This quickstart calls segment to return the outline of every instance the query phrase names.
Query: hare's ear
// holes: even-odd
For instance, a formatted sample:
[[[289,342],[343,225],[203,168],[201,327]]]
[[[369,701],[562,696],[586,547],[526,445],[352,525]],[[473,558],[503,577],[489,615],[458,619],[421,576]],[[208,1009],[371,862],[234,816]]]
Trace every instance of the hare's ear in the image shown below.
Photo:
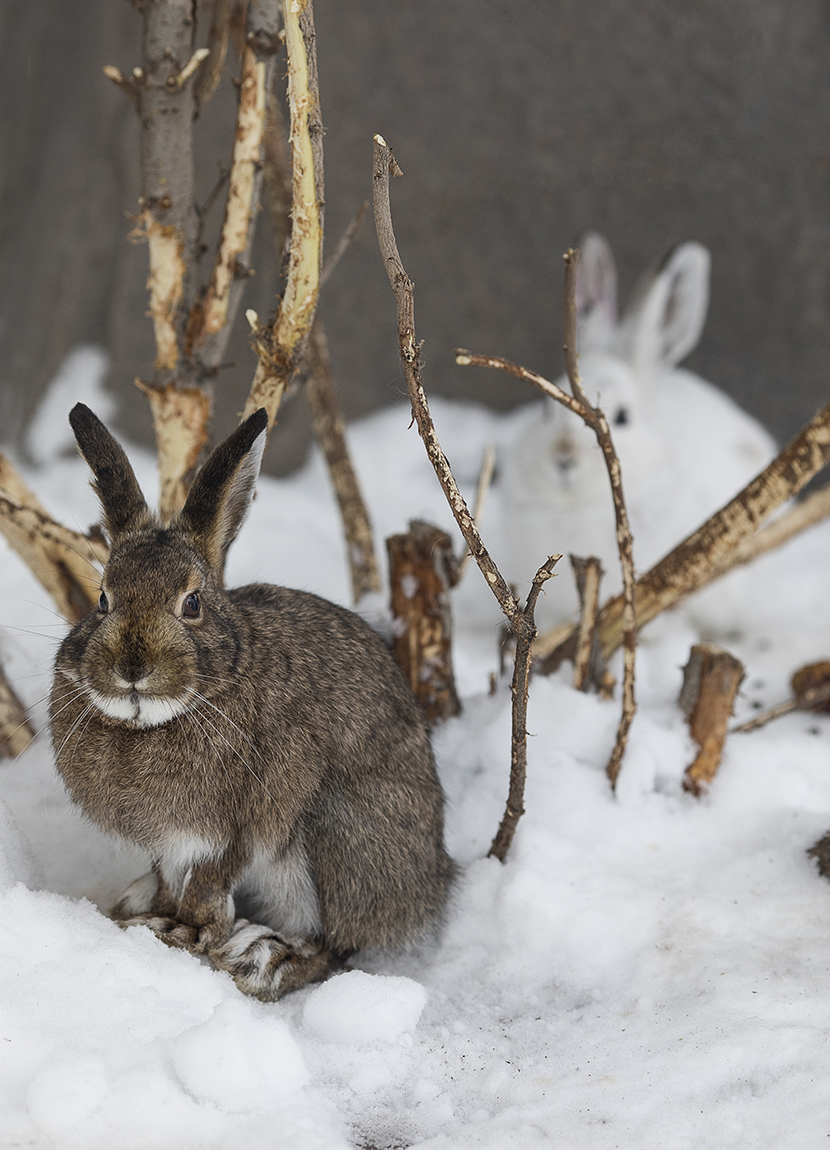
[[[150,520],[150,513],[131,466],[124,451],[104,425],[87,406],[78,402],[70,412],[69,420],[80,450],[94,475],[93,487],[99,498],[104,514],[104,524],[111,541],[124,534],[141,528]]]
[[[702,332],[708,308],[711,259],[708,250],[698,243],[683,243],[669,252],[657,272],[635,292],[635,298],[623,321],[623,327],[628,338],[627,353],[636,375],[650,375],[677,364],[685,358],[696,345]]]
[[[581,237],[578,243],[579,257],[576,276],[577,336],[579,352],[608,350],[617,321],[617,272],[611,249],[604,237],[590,230]]]
[[[250,507],[266,441],[268,418],[265,408],[261,408],[246,420],[221,444],[215,448],[197,474],[176,524],[190,534],[195,545],[215,571],[221,572],[226,551],[235,537]]]

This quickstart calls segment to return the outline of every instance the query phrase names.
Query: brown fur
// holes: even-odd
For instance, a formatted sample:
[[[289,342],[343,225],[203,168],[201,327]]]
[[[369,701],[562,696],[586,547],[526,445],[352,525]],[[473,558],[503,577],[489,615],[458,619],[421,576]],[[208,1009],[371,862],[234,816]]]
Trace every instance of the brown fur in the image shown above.
[[[232,894],[252,867],[284,863],[290,876],[308,862],[320,912],[316,937],[273,942],[272,970],[261,985],[249,985],[249,961],[220,962],[248,992],[271,998],[326,971],[358,948],[398,945],[430,931],[441,919],[454,869],[442,844],[443,801],[422,713],[384,643],[358,616],[313,595],[261,584],[225,591],[222,586],[223,555],[246,513],[256,473],[249,457],[264,435],[263,419],[253,416],[207,461],[178,520],[165,529],[147,511],[139,492],[122,473],[127,457],[92,414],[83,408],[72,425],[94,474],[112,536],[112,555],[102,581],[108,610],[93,612],[70,632],[58,652],[51,705],[53,737],[59,770],[74,800],[94,823],[147,849],[155,863],[157,884],[152,903],[138,915],[168,941],[218,955],[233,930]],[[148,727],[131,707],[185,696],[179,714]],[[205,845],[184,850],[179,885],[165,851],[190,842]],[[182,603],[194,590],[199,596],[199,618],[184,617]],[[133,507],[109,507],[109,484],[120,499],[132,498]],[[268,902],[269,890],[259,888],[253,901]]]

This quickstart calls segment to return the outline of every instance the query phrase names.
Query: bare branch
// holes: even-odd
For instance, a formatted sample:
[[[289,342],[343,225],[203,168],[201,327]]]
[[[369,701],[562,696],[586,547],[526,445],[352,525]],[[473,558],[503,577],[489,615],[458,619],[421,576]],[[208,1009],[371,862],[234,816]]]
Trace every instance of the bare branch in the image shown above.
[[[711,577],[716,578],[737,566],[746,564],[763,554],[780,546],[798,533],[828,517],[830,513],[830,486],[826,486],[813,493],[784,514],[742,542]]]
[[[512,842],[518,822],[524,812],[523,802],[527,765],[527,706],[532,646],[536,631],[535,624],[535,606],[543,584],[551,577],[553,567],[561,556],[550,556],[534,576],[523,613],[527,625],[517,637],[513,679],[511,684],[512,700],[511,766],[508,798],[504,816],[488,853],[503,863]]]
[[[24,708],[0,669],[0,756],[14,758],[25,750],[35,736],[35,732],[29,721]]]
[[[320,279],[320,290],[324,286],[353,241],[361,222],[369,207],[368,199],[362,205],[349,224],[338,241],[323,267]]]
[[[621,471],[607,420],[601,409],[590,404],[585,396],[577,371],[575,286],[577,253],[571,250],[565,255],[565,294],[566,366],[573,396],[569,396],[556,385],[529,371],[501,358],[472,355],[461,348],[455,352],[457,364],[498,368],[528,381],[578,415],[594,432],[603,455],[610,481],[616,521],[616,535],[622,573],[623,587],[621,618],[624,666],[622,710],[614,748],[606,769],[611,785],[615,787],[624,754],[631,723],[636,712],[635,683],[636,628],[635,615],[635,588],[632,538],[623,493]],[[571,640],[568,649],[569,657],[574,655],[574,644]],[[568,634],[572,641],[578,629],[575,625]]]
[[[374,548],[372,530],[367,510],[346,444],[344,425],[337,400],[336,385],[332,374],[325,334],[318,318],[314,322],[308,347],[308,355],[311,371],[306,387],[314,425],[315,436],[325,456],[339,506],[345,534],[354,602],[358,603],[367,593],[380,591],[381,582]]]
[[[191,0],[155,0],[142,6],[143,20],[142,68],[133,70],[138,89],[141,130],[141,215],[133,236],[148,240],[150,273],[147,283],[156,347],[152,393],[165,394],[171,386],[185,389],[175,409],[179,413],[190,404],[194,408],[181,422],[181,427],[172,431],[160,423],[170,406],[158,402],[152,405],[164,499],[180,499],[187,489],[177,456],[166,453],[179,442],[182,427],[189,427],[210,405],[209,391],[190,358],[188,326],[195,283],[199,222],[194,200],[193,122],[196,110],[194,84],[187,82],[207,54],[204,49],[194,53],[195,28]],[[179,503],[161,503],[162,514],[170,516]],[[192,402],[195,391],[200,391],[198,402]]]
[[[259,329],[255,343],[259,361],[254,380],[244,409],[243,418],[263,406],[269,414],[269,427],[273,425],[283,392],[303,354],[316,308],[322,257],[322,205],[317,198],[322,182],[319,112],[319,97],[316,86],[316,64],[313,57],[314,38],[311,0],[307,2],[301,15],[292,0],[284,0],[283,6],[288,60],[288,90],[292,155],[292,223],[288,272],[284,294],[272,329]],[[315,151],[318,157],[319,171],[315,171]]]
[[[195,109],[193,85],[180,86],[178,79],[188,61],[192,61],[194,26],[190,0],[159,0],[143,7],[143,43],[140,94],[141,137],[141,191],[142,225],[150,247],[150,309],[156,337],[156,382],[166,383],[174,379],[184,354],[185,333],[192,282],[198,222],[194,204],[194,183],[192,126]]]
[[[87,615],[98,598],[100,587],[100,571],[108,556],[108,549],[102,538],[82,535],[58,524],[39,508],[23,505],[0,490],[0,530],[14,550],[21,556],[37,579],[52,597],[61,615],[69,621],[76,622]]]
[[[203,62],[210,54],[210,49],[206,48],[202,48],[196,50],[180,73],[168,81],[168,86],[176,90],[181,90]]]
[[[397,305],[399,347],[414,418],[432,464],[463,537],[518,639],[519,635],[527,633],[528,622],[518,602],[496,566],[485,546],[474,520],[459,490],[446,457],[437,439],[420,376],[420,350],[415,340],[413,287],[400,258],[392,224],[389,191],[390,176],[401,174],[390,148],[380,136],[375,135],[373,149],[373,197],[375,221],[380,250]]]
[[[565,340],[563,348],[567,375],[575,398],[586,407],[590,405],[581,383],[578,370],[577,323],[576,286],[579,250],[569,249],[563,256],[565,277],[564,304],[564,334]]]
[[[259,180],[261,148],[265,112],[266,64],[258,60],[254,51],[247,46],[243,52],[236,132],[225,213],[217,256],[204,304],[200,344],[204,344],[205,338],[229,327],[228,314],[231,289],[240,267],[246,265],[253,227]],[[213,358],[203,348],[202,357],[206,363]]]
[[[278,46],[279,0],[254,0],[248,5],[246,28],[247,43],[243,50],[235,138],[226,204],[218,250],[206,296],[193,318],[193,326],[199,330],[194,337],[200,362],[209,371],[216,371],[224,356],[249,272],[249,263],[263,178],[263,150],[267,93],[271,90],[275,68],[275,53]]]
[[[194,93],[197,108],[200,109],[206,105],[218,86],[224,69],[227,52],[231,15],[231,0],[214,0],[209,38],[209,51],[207,59],[197,78]]]
[[[746,733],[759,728],[781,715],[797,711],[821,710],[826,712],[830,707],[830,663],[826,660],[800,667],[791,677],[792,699],[777,705],[732,729],[731,733]]]
[[[489,853],[503,862],[522,814],[527,750],[526,711],[532,645],[536,635],[535,606],[540,591],[560,556],[550,556],[534,578],[524,610],[519,604],[485,547],[475,521],[462,497],[445,455],[437,438],[420,376],[420,349],[415,337],[413,287],[400,258],[392,222],[389,195],[390,176],[402,174],[382,136],[375,135],[373,151],[373,204],[379,247],[396,301],[400,352],[414,418],[428,455],[463,537],[507,619],[516,638],[516,651],[512,689],[513,696],[510,788],[505,814]]]

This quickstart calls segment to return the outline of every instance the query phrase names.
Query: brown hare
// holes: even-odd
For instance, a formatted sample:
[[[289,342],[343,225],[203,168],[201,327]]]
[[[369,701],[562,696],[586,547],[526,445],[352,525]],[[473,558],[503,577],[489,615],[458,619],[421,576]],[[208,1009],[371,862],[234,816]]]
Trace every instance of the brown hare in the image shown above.
[[[167,525],[149,510],[123,449],[89,409],[77,403],[69,418],[81,451],[92,471],[111,547],[97,608],[69,632],[57,654],[51,702],[52,734],[60,773],[73,799],[96,825],[147,850],[153,870],[129,886],[112,913],[122,925],[144,923],[167,943],[205,954],[246,992],[267,1001],[331,973],[355,950],[397,946],[428,934],[441,921],[455,869],[443,846],[443,798],[422,713],[385,644],[357,615],[311,594],[261,583],[226,591],[223,586],[224,557],[250,506],[266,437],[267,413],[258,410],[212,453],[197,475],[183,509]]]

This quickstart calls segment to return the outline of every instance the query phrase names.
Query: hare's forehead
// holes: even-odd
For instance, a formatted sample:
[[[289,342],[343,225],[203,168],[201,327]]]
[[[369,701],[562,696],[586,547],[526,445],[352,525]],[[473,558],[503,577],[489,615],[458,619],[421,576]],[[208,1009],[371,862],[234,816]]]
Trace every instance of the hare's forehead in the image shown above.
[[[630,367],[623,361],[617,357],[599,354],[588,354],[580,359],[579,366],[584,388],[590,399],[595,400],[598,395],[604,405],[611,401],[621,401],[632,402],[637,393],[636,381]]]
[[[104,574],[104,585],[115,591],[128,592],[132,590],[139,592],[151,589],[158,593],[173,595],[202,587],[206,578],[206,570],[199,560],[180,538],[161,529],[122,542],[112,553]]]

